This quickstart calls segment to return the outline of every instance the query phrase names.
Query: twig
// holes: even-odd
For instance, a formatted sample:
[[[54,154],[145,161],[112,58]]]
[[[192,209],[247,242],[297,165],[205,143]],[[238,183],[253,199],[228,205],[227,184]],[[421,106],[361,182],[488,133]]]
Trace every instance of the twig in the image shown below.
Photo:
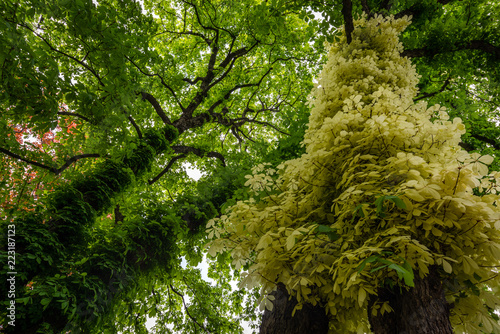
[[[139,139],[142,139],[142,133],[139,127],[131,115],[130,116],[124,108],[122,108],[123,113],[125,114],[135,129],[137,133]]]
[[[352,11],[352,4],[351,0],[343,0],[342,11],[342,12],[344,18],[345,32],[347,39],[347,43],[350,44],[352,40],[352,36],[351,35],[354,29]]]

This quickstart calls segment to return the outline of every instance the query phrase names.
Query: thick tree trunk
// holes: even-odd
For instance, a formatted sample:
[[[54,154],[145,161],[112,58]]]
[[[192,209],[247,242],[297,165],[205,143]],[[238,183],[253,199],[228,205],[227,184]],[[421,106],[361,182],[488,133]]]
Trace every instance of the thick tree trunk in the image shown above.
[[[379,295],[371,299],[369,305],[369,319],[372,331],[376,334],[449,334],[453,333],[449,318],[449,306],[445,298],[443,288],[439,277],[436,271],[430,268],[430,274],[423,279],[419,277],[415,277],[415,287],[408,290],[396,291],[392,291],[387,288],[382,288],[378,290]],[[389,305],[393,308],[394,312],[381,314],[376,317],[371,316],[371,308],[377,299],[382,302],[389,301]]]
[[[277,290],[270,294],[276,298],[273,302],[274,306],[273,311],[265,310],[260,327],[260,334],[327,334],[329,321],[324,308],[318,305],[316,307],[309,304],[304,305],[302,309],[297,311],[292,318],[293,310],[297,304],[296,298],[289,298],[289,295],[284,285],[279,284]]]

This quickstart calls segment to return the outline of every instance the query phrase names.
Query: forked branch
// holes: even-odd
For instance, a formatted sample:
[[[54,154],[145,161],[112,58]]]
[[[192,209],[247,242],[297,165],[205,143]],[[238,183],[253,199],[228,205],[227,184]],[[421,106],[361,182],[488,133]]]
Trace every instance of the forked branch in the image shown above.
[[[177,291],[177,289],[176,291],[172,285],[169,285],[170,289],[182,299],[183,305],[186,312],[186,313],[193,322],[205,331],[205,332],[210,334],[210,332],[191,315],[187,306],[184,299],[184,295]]]

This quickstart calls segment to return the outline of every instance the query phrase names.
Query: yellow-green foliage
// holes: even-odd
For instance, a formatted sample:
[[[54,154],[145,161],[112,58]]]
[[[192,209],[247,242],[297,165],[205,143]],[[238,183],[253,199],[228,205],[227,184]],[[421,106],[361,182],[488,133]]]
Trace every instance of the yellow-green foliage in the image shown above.
[[[231,251],[235,266],[248,265],[242,284],[250,287],[261,285],[263,296],[275,287],[275,282],[283,282],[299,302],[322,303],[331,317],[331,332],[367,332],[367,302],[380,286],[390,281],[404,288],[412,284],[411,275],[402,280],[402,273],[425,276],[431,267],[439,269],[449,302],[453,303],[452,322],[456,332],[500,331],[498,324],[487,309],[495,309],[500,301],[497,297],[499,279],[496,266],[500,257],[500,227],[496,175],[487,175],[491,157],[469,154],[460,148],[459,143],[465,128],[460,119],[449,120],[446,111],[440,106],[428,107],[425,102],[414,103],[418,76],[409,59],[399,56],[403,48],[397,37],[409,23],[408,17],[397,19],[376,17],[369,20],[363,18],[357,21],[352,42],[348,45],[344,36],[330,48],[329,57],[311,101],[313,107],[304,141],[307,151],[300,158],[285,162],[276,171],[263,165],[255,167],[247,183],[255,194],[255,199],[238,202],[222,218],[210,221],[207,229],[215,239],[210,246],[210,252]],[[371,311],[375,313],[391,311],[389,305],[376,303]],[[390,263],[396,264],[372,271]]]

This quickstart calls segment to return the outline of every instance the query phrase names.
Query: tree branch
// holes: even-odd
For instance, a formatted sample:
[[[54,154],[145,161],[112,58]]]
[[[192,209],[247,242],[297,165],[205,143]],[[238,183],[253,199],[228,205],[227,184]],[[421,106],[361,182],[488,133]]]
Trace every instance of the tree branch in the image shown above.
[[[56,48],[46,39],[30,27],[28,25],[14,22],[11,21],[9,22],[14,23],[30,31],[36,36],[42,40],[51,50],[64,56],[70,59],[71,59],[82,66],[90,72],[95,76],[101,86],[105,86],[96,70],[91,67],[83,61],[79,60],[75,57],[60,50]]]
[[[499,150],[500,150],[500,144],[498,141],[488,138],[485,136],[478,134],[470,133],[470,136],[476,139],[484,142],[491,145],[494,149]]]
[[[131,123],[134,127],[137,133],[139,139],[142,139],[142,131],[141,133],[140,129],[133,118],[131,117],[133,116],[127,115],[127,117]]]
[[[385,10],[389,11],[392,5],[390,0],[385,0],[381,3],[380,7],[381,9],[385,9]]]
[[[181,154],[179,155],[174,157],[170,160],[165,168],[154,178],[148,181],[149,186],[159,180],[162,176],[168,172],[172,166],[177,160],[185,158],[188,155],[186,154]]]
[[[50,167],[40,163],[26,159],[16,154],[5,149],[0,147],[0,151],[8,156],[22,161],[29,164],[49,171],[57,175],[61,173],[66,169],[73,163],[83,158],[90,158],[92,157],[97,158],[101,156],[98,154],[83,154],[74,156],[68,159],[60,168]]]
[[[181,297],[186,313],[193,322],[195,323],[207,333],[211,334],[210,333],[204,326],[199,323],[198,322],[190,313],[184,299],[184,295],[174,289],[172,285],[169,285],[170,289],[176,294]]]
[[[448,78],[443,85],[438,91],[430,93],[427,93],[419,97],[414,99],[413,101],[416,102],[425,98],[427,98],[438,94],[439,93],[443,92],[445,89],[450,83],[450,78]]]
[[[83,158],[91,158],[91,157],[95,158],[99,158],[100,156],[100,154],[80,154],[82,155],[77,155],[72,157],[65,162],[60,168],[56,169],[54,169],[54,173],[57,175],[58,175],[71,165],[73,163]]]
[[[447,50],[443,50],[439,51],[425,47],[424,48],[407,50],[403,51],[401,55],[414,58],[419,57],[432,57],[438,54],[444,53],[453,52],[464,50],[478,50],[493,55],[496,59],[500,59],[500,47],[495,46],[488,42],[483,40],[474,40],[469,42],[459,42],[454,45],[456,47]]]
[[[467,143],[463,142],[460,142],[459,145],[461,147],[467,151],[468,152],[475,150],[475,148],[471,145]]]
[[[424,8],[423,8],[419,2],[416,2],[416,3],[409,7],[409,8],[405,9],[394,15],[395,19],[401,18],[405,16],[411,16],[415,17],[423,13],[426,13]],[[443,6],[455,0],[438,0],[437,2]],[[386,9],[390,9],[391,5],[390,6],[389,1],[387,1],[388,5],[385,7],[389,7]]]
[[[221,153],[213,151],[208,152],[201,149],[198,149],[193,147],[181,145],[175,145],[177,146],[172,146],[172,150],[173,149],[175,153],[182,153],[188,155],[186,154],[192,153],[200,157],[211,157],[219,159],[224,167],[226,166],[225,160],[223,155]]]
[[[125,55],[124,57],[138,69],[142,74],[147,76],[150,77],[157,77],[159,78],[162,85],[169,90],[172,95],[176,101],[176,102],[183,112],[185,109],[182,105],[175,92],[164,80],[162,76],[156,73],[151,74],[146,72],[137,65],[132,59]]]
[[[202,23],[198,10],[197,6],[193,3],[188,1],[182,0],[181,0],[183,3],[188,4],[193,7],[197,20],[199,25],[206,30],[210,30],[214,31],[218,33],[218,31],[216,28],[212,27],[206,26]]]
[[[159,103],[156,99],[155,97],[148,93],[144,92],[140,92],[141,96],[143,100],[147,100],[154,108],[156,112],[165,124],[172,125],[172,123],[169,118],[164,111]]]
[[[56,114],[61,115],[65,115],[77,117],[82,119],[90,123],[91,122],[90,119],[80,114],[73,112],[59,112]]]
[[[372,16],[371,11],[367,2],[367,0],[361,0],[362,8],[363,12],[369,16]]]
[[[128,119],[135,129],[139,139],[142,139],[142,133],[139,127],[131,115],[129,115],[125,109],[125,108],[122,107],[121,109],[123,113],[127,116]]]
[[[196,36],[202,38],[209,46],[211,43],[211,39],[203,35],[203,34],[192,31],[181,31],[183,32],[165,30],[164,31],[155,35],[156,36],[158,36],[162,34],[167,33],[181,35],[189,35]]]

